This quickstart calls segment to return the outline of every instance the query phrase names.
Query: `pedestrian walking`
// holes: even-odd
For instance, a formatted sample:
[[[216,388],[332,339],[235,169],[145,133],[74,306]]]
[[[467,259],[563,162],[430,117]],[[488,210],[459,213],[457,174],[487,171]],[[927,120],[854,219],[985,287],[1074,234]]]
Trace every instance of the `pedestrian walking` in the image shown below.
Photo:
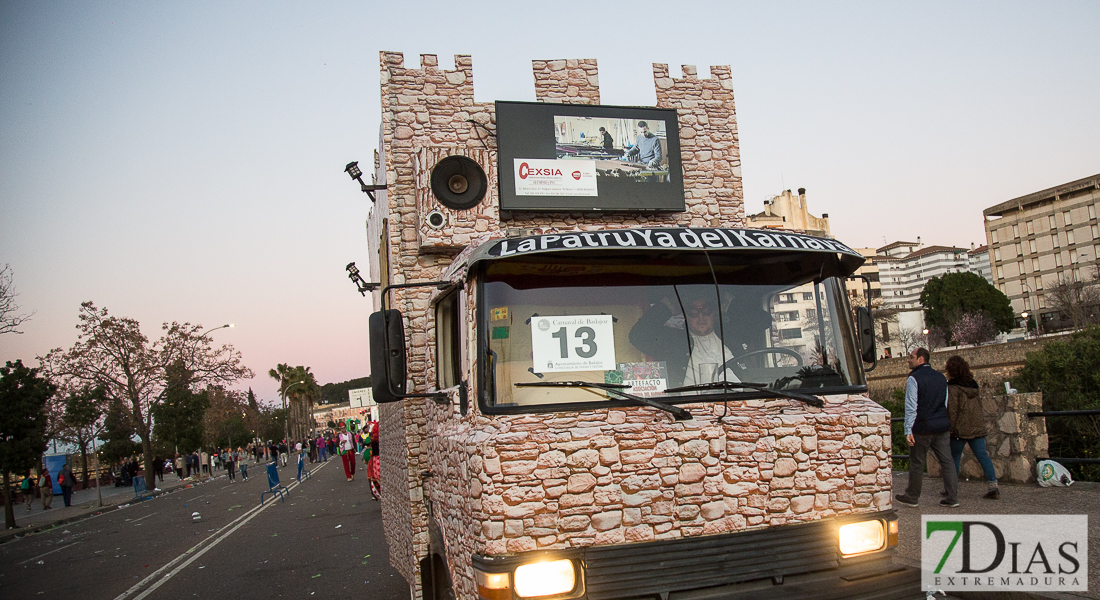
[[[229,480],[235,484],[236,476],[235,452],[226,451],[223,454],[227,473]]]
[[[53,480],[47,468],[44,468],[41,473],[38,483],[42,501],[43,510],[48,510],[52,508],[51,506],[53,497]]]
[[[356,467],[356,459],[355,444],[353,435],[347,431],[346,423],[341,422],[339,426],[339,431],[338,440],[341,457],[347,481],[353,481]]]
[[[378,457],[378,422],[371,422],[373,427],[367,427],[367,435],[370,440],[371,461],[366,463],[366,478],[371,484],[371,498],[377,500],[382,497],[382,459]]]
[[[184,469],[185,469],[183,456],[177,454],[175,458],[175,470],[181,482],[184,478]]]
[[[961,470],[961,460],[964,449],[968,445],[982,469],[988,484],[988,490],[983,498],[990,499],[999,499],[1000,491],[994,466],[988,454],[986,446],[986,422],[979,398],[979,387],[973,378],[966,360],[957,354],[948,358],[945,368],[948,378],[948,411],[951,424],[950,449],[957,473]]]
[[[21,483],[21,490],[27,511],[31,512],[34,497],[35,485],[34,479],[29,470]]]
[[[958,480],[954,462],[951,458],[950,445],[950,435],[951,425],[948,412],[948,385],[945,377],[929,365],[930,353],[926,348],[916,348],[909,354],[908,361],[911,372],[906,384],[904,429],[910,449],[908,487],[904,494],[895,495],[895,500],[900,504],[916,507],[922,490],[923,477],[928,451],[932,451],[939,463],[946,493],[940,505],[951,508],[958,507]]]
[[[164,461],[158,456],[156,456],[153,461],[153,476],[151,482],[155,488],[158,480],[163,484]]]
[[[75,476],[74,475],[69,464],[67,462],[62,468],[58,476],[58,482],[62,489],[64,507],[71,507],[71,502]]]

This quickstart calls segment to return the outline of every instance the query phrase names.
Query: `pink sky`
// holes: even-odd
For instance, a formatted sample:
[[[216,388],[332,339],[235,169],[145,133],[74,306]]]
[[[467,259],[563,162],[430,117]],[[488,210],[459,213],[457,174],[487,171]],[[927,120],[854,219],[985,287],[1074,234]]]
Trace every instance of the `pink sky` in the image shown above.
[[[237,325],[213,334],[216,342],[235,344],[258,377],[240,384],[275,402],[277,383],[265,374],[278,363],[309,365],[322,384],[368,375],[366,320],[372,308],[345,277],[345,263],[368,264],[365,229],[370,202],[341,170],[352,159],[369,165],[379,132],[378,51],[402,51],[411,65],[420,53],[436,53],[446,68],[456,53],[473,55],[476,100],[533,100],[531,59],[597,58],[604,104],[654,105],[651,63],[696,64],[703,75],[711,64],[732,65],[747,211],[759,212],[766,196],[805,186],[813,214],[829,213],[834,235],[851,246],[877,246],[902,238],[956,246],[984,243],[981,209],[1021,195],[1100,172],[1099,41],[1093,30],[1100,17],[1100,3],[1081,1],[1047,4],[865,3],[685,3],[673,12],[666,3],[636,2],[630,15],[649,14],[663,44],[641,44],[619,5],[565,2],[562,14],[584,14],[582,19],[535,23],[512,3],[424,3],[406,6],[273,4],[3,3],[0,14],[0,263],[11,263],[24,310],[37,311],[22,335],[0,335],[0,360],[26,360],[74,342],[79,303],[88,300],[140,322],[155,337],[163,321]],[[485,34],[469,31],[471,9]]]

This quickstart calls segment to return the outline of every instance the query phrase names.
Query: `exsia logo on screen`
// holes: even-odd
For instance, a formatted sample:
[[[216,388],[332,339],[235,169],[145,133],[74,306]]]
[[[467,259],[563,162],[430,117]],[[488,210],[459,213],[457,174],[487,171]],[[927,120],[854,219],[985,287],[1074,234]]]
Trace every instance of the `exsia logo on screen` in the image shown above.
[[[560,169],[552,168],[533,168],[526,162],[522,162],[519,167],[519,177],[522,179],[526,179],[530,176],[538,177],[543,176],[549,177],[554,176],[562,176],[562,173]],[[573,174],[575,179],[580,179],[580,172],[576,170]]]
[[[539,159],[526,158],[514,160],[515,187],[516,195],[523,196],[598,196],[597,174],[594,160],[575,160],[563,161],[552,159]]]

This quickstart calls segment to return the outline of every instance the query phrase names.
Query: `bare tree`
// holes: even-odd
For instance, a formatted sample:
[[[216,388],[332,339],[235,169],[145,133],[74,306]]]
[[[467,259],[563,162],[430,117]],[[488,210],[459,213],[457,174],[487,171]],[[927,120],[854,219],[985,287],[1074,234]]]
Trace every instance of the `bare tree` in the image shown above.
[[[1073,269],[1066,275],[1061,275],[1053,286],[1047,289],[1044,293],[1051,307],[1070,320],[1074,329],[1080,329],[1090,323],[1095,323],[1100,312],[1097,307],[1100,303],[1100,291],[1095,273],[1083,279],[1079,278]]]
[[[5,264],[0,270],[0,334],[10,333],[23,334],[19,329],[20,325],[31,318],[35,313],[18,315],[19,307],[15,300],[18,295],[13,284],[13,273],[9,264]]]
[[[153,449],[152,445],[153,407],[161,403],[167,383],[166,368],[174,362],[180,362],[193,374],[192,385],[231,384],[242,378],[252,378],[252,372],[241,363],[241,354],[228,344],[216,349],[202,331],[201,325],[166,323],[161,327],[165,334],[152,343],[141,331],[139,323],[134,319],[109,316],[107,309],[97,309],[91,301],[81,305],[78,341],[67,351],[57,348],[38,359],[54,379],[67,377],[89,385],[103,387],[108,398],[123,402],[127,409],[129,418],[142,443],[146,473],[152,474]]]
[[[938,327],[929,327],[927,335],[922,333],[924,345],[930,352],[947,345],[947,333],[942,329]]]
[[[911,328],[900,328],[898,334],[898,340],[902,347],[906,356],[916,348],[921,346],[925,340],[922,332]]]

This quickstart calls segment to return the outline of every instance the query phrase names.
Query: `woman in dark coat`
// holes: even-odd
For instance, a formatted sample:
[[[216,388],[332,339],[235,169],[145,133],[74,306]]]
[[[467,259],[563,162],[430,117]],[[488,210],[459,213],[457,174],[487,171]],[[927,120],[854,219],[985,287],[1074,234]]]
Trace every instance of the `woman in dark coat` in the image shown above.
[[[986,424],[979,397],[979,387],[972,377],[967,361],[960,356],[955,355],[948,358],[945,369],[948,379],[948,411],[951,423],[951,432],[950,445],[957,472],[961,469],[961,459],[964,449],[968,445],[982,468],[989,485],[989,489],[983,498],[990,499],[998,499],[1000,495],[995,469],[986,449]]]

